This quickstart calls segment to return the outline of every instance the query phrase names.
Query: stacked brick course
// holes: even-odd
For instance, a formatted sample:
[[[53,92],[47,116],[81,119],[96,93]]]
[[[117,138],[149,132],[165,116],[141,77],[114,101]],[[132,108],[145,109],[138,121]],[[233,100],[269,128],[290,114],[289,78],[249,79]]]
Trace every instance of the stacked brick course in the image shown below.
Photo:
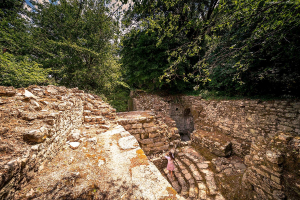
[[[165,123],[157,118],[153,112],[149,111],[145,111],[139,112],[141,111],[133,112],[123,113],[118,113],[117,118],[117,122],[120,124],[137,139],[140,145],[144,151],[147,155],[164,152],[168,150],[170,146],[170,143],[177,144],[180,142],[179,137],[178,130],[175,126],[174,122],[169,126]]]

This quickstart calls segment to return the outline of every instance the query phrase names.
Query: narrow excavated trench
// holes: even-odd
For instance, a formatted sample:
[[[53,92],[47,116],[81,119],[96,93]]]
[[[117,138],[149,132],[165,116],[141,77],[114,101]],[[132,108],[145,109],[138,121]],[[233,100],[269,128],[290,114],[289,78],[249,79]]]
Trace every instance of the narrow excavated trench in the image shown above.
[[[211,153],[209,149],[200,147],[192,141],[191,135],[194,130],[194,120],[190,108],[183,108],[178,105],[173,105],[171,112],[171,117],[176,123],[176,127],[178,128],[181,140],[179,144],[171,147],[167,149],[175,154],[175,168],[174,175],[172,178],[166,168],[168,160],[164,159],[164,154],[159,154],[149,155],[148,157],[156,166],[177,192],[178,194],[187,199],[195,199],[204,200],[209,199],[214,200],[237,199],[252,199],[243,193],[242,193],[240,181],[241,183],[242,176],[246,169],[246,167],[243,163],[243,159],[236,156],[226,157],[219,157]]]

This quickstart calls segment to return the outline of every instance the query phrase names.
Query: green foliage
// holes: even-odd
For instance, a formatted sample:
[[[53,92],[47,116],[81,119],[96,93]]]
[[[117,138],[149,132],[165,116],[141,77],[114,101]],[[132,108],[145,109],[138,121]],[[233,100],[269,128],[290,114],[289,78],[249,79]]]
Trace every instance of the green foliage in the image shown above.
[[[128,104],[130,91],[128,87],[126,87],[120,86],[113,89],[110,93],[106,94],[106,96],[110,105],[115,108],[116,108],[117,112],[124,112],[128,111]]]
[[[232,95],[261,95],[265,94],[276,95],[299,95],[300,83],[299,48],[300,38],[299,34],[300,28],[300,1],[266,0],[247,0],[222,1],[208,0],[199,2],[191,0],[183,1],[173,1],[167,0],[135,2],[133,7],[127,14],[127,24],[134,20],[139,22],[141,32],[147,33],[155,32],[151,45],[158,47],[170,44],[170,38],[177,43],[171,48],[160,49],[159,54],[167,53],[169,63],[163,67],[165,73],[159,78],[174,86],[174,82],[170,81],[181,79],[193,85],[195,89],[203,89],[220,91]],[[140,63],[146,60],[141,57]]]
[[[208,41],[209,49],[203,59],[199,61],[200,64],[207,63],[206,69],[210,71],[211,81],[210,88],[215,89],[222,87],[224,91],[233,92],[245,95],[254,95],[273,94],[279,96],[285,94],[297,95],[299,89],[300,77],[300,70],[298,53],[300,38],[298,33],[300,30],[300,16],[299,12],[300,8],[299,2],[283,1],[257,1],[234,1],[230,4],[225,2],[221,3],[218,11],[222,17],[213,28],[214,30],[211,35],[211,38],[218,38],[213,41]],[[215,79],[215,77],[222,77],[222,79]]]
[[[16,55],[25,55],[24,50],[24,46],[30,41],[28,37],[30,35],[26,32],[28,23],[23,16],[25,16],[25,11],[22,7],[25,1],[21,0],[7,0],[0,4],[0,45],[1,51],[7,51]]]
[[[49,84],[49,80],[47,76],[50,71],[50,69],[45,70],[39,66],[41,65],[31,60],[27,57],[16,57],[11,54],[7,53],[4,54],[0,54],[0,85],[7,86],[22,87],[26,87],[30,85],[36,84],[38,85]]]
[[[169,58],[169,54],[172,50],[184,45],[190,41],[195,35],[197,31],[197,27],[194,23],[195,14],[201,12],[201,8],[196,6],[196,2],[191,3],[193,9],[188,12],[184,1],[144,1],[140,2],[136,2],[132,10],[128,12],[123,23],[128,24],[133,18],[138,21],[138,27],[132,28],[130,32],[126,34],[122,41],[122,48],[121,52],[122,58],[122,63],[127,70],[127,77],[131,86],[135,88],[139,88],[152,91],[157,89],[164,90],[171,92],[183,92],[187,90],[192,90],[192,81],[185,76],[188,74],[192,74],[193,70],[191,67],[197,60],[194,53],[190,52],[189,56],[185,59],[177,63],[176,68],[176,76],[166,78],[166,81],[162,81],[161,77],[164,75],[166,70],[170,67],[170,63],[177,61],[173,58]]]
[[[105,1],[84,1],[70,0],[72,1],[61,0],[59,4],[48,3],[40,4],[33,1],[32,4],[36,6],[35,12],[28,13],[32,20],[31,29],[32,37],[39,39],[33,41],[34,44],[31,53],[36,61],[42,64],[44,68],[53,68],[55,71],[51,74],[59,84],[71,87],[77,87],[89,91],[94,91],[98,93],[110,91],[114,87],[122,83],[120,78],[121,74],[121,69],[117,59],[114,45],[112,44],[114,40],[114,34],[117,30],[114,20],[108,14],[108,9],[105,5]]]
[[[171,38],[166,42],[156,45],[157,41],[157,33],[154,31],[148,31],[136,30],[134,29],[123,37],[122,42],[122,47],[121,53],[122,57],[121,61],[126,70],[126,76],[127,81],[132,88],[141,88],[152,91],[159,89],[164,89],[168,88],[170,84],[165,83],[160,81],[159,78],[169,66],[168,59],[168,55],[166,52],[170,46],[174,46],[174,42]]]

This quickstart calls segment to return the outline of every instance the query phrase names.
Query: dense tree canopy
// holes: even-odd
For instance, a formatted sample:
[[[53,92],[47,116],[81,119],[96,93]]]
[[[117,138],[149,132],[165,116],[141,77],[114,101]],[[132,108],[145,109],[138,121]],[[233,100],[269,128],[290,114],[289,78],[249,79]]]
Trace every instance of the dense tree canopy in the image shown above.
[[[297,95],[300,81],[299,53],[299,33],[300,26],[299,1],[272,0],[247,0],[217,1],[213,0],[199,1],[176,1],[162,0],[150,1],[136,1],[133,7],[127,14],[126,21],[128,25],[134,19],[139,26],[126,35],[123,40],[123,53],[134,52],[138,48],[133,48],[140,40],[132,40],[129,48],[128,43],[134,32],[139,31],[143,33],[155,32],[156,36],[154,40],[156,46],[168,46],[164,52],[168,54],[169,62],[159,69],[165,72],[160,75],[161,80],[168,82],[181,78],[195,88],[222,91],[230,95],[260,95],[264,94],[281,95]],[[175,46],[168,45],[172,41],[179,41]],[[124,65],[128,67],[127,63],[133,63],[127,59]],[[157,55],[162,55],[160,50]],[[151,56],[156,57],[154,52]],[[135,61],[139,60],[138,56]]]

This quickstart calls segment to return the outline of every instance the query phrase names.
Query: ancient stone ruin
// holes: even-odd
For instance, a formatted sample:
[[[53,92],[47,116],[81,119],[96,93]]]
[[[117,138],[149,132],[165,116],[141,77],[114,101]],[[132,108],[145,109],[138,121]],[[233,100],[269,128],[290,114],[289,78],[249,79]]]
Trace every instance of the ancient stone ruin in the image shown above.
[[[300,158],[299,154],[300,144],[300,102],[288,101],[280,101],[264,102],[251,100],[235,101],[206,101],[199,97],[185,96],[167,96],[163,97],[142,92],[132,92],[131,112],[119,113],[96,95],[88,94],[81,90],[52,86],[34,86],[18,89],[0,86],[0,199],[175,199],[212,199],[216,200],[231,199],[300,199]],[[175,154],[175,177],[170,177],[166,169],[167,161],[164,156],[169,150]]]
[[[166,176],[162,170],[165,165],[158,159],[153,161],[167,178],[177,192],[187,198],[206,199],[300,199],[300,102],[294,101],[271,101],[247,100],[225,101],[209,101],[193,96],[161,96],[145,93],[141,91],[131,92],[133,110],[150,110],[158,116],[162,116],[162,120],[174,119],[179,132],[191,138],[191,143],[181,141],[175,150],[177,154],[177,168],[175,172],[175,179]]]
[[[135,137],[125,130],[122,125],[125,121],[116,117],[116,110],[106,103],[98,96],[85,93],[77,88],[69,89],[63,87],[47,86],[31,86],[25,89],[15,89],[11,87],[0,87],[0,186],[0,199],[166,199],[170,198],[177,199],[181,198],[152,162],[150,162]],[[138,127],[150,134],[153,141],[157,141],[158,135],[154,135],[160,125],[155,116],[147,112],[142,112],[137,120],[133,119],[130,130],[134,130]],[[151,142],[152,146],[163,149],[168,147],[167,141],[160,145]],[[172,134],[175,132],[165,128],[164,134]],[[149,142],[146,147],[151,151]]]

